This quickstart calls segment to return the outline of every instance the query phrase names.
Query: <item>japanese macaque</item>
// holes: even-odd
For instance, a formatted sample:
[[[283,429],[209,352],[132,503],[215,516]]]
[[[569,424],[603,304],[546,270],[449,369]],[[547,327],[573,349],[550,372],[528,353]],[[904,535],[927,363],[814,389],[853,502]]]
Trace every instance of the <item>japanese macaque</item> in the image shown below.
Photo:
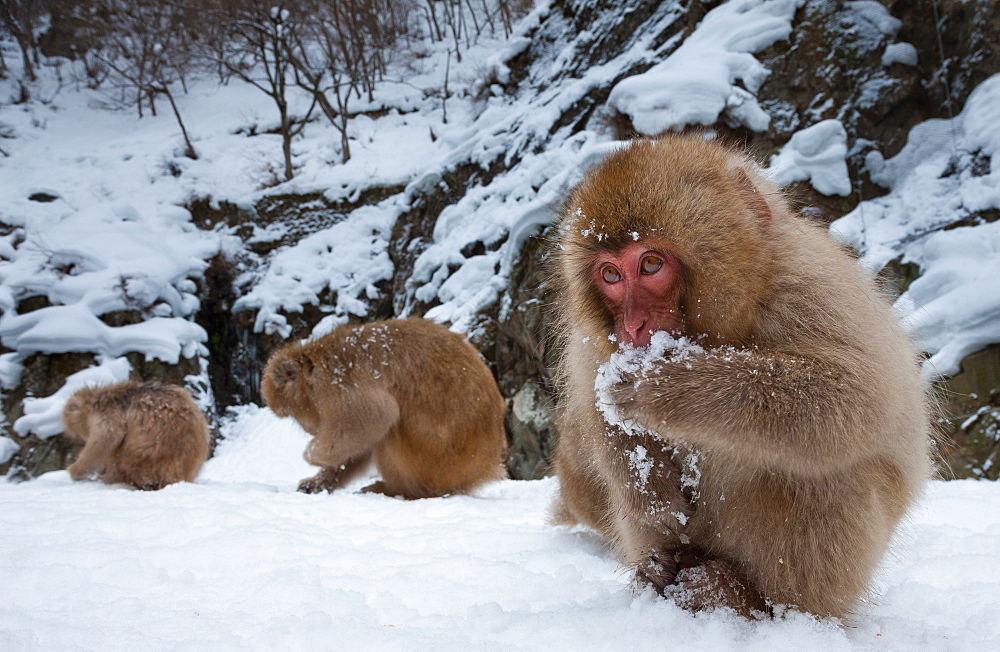
[[[555,467],[561,480],[556,522],[584,524],[598,530],[635,574],[636,585],[652,587],[691,611],[727,606],[744,615],[761,615],[782,604],[824,616],[843,616],[868,594],[871,578],[900,520],[930,474],[930,428],[925,385],[919,373],[917,352],[900,328],[880,290],[824,228],[797,215],[749,159],[713,141],[676,135],[638,142],[608,157],[573,190],[558,226],[557,274],[561,333],[565,341],[560,366],[562,386]]]
[[[64,407],[62,418],[67,436],[84,441],[85,445],[74,463],[67,468],[73,480],[97,479],[109,483],[123,483],[145,490],[155,490],[180,481],[193,482],[209,454],[209,437],[206,419],[187,391],[181,387],[151,382],[126,381],[110,385],[84,388],[73,394]]]
[[[310,493],[334,490],[362,473],[373,460],[382,479],[364,490],[412,499],[466,492],[485,482],[503,478],[506,441],[503,423],[505,404],[491,374],[475,348],[461,336],[427,319],[385,320],[358,326],[342,326],[325,336],[308,342],[289,344],[272,355],[263,373],[262,393],[269,407],[280,417],[292,416],[312,437],[305,451],[305,459],[322,470],[299,483],[299,491]]]

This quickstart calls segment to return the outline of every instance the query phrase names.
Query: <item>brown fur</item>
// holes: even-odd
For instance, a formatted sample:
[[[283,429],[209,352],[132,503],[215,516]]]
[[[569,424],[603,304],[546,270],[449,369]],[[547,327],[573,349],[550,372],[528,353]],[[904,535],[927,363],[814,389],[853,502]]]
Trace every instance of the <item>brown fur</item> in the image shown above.
[[[821,615],[843,616],[864,594],[897,524],[930,473],[930,432],[925,383],[920,378],[916,353],[877,287],[825,229],[793,213],[785,200],[748,159],[716,143],[679,135],[640,142],[607,158],[573,191],[559,226],[558,281],[564,352],[560,366],[562,386],[555,467],[562,481],[558,520],[584,523],[604,533],[625,563],[637,568],[637,579],[693,610],[725,604],[746,615],[767,602],[791,605]],[[595,407],[595,376],[617,347],[607,339],[615,323],[589,273],[598,252],[622,248],[637,237],[666,244],[681,263],[685,287],[680,301],[687,336],[698,338],[706,353],[683,363],[666,354],[642,377],[628,376],[610,392],[620,414],[651,431],[636,437],[606,423]],[[656,464],[643,484],[627,461],[641,444]],[[693,555],[701,560],[688,566],[675,560]]]
[[[95,478],[108,483],[125,483],[141,489],[154,490],[179,481],[194,481],[209,453],[209,436],[205,417],[183,388],[151,382],[126,381],[111,385],[85,388],[74,393],[64,408],[62,417],[67,436],[85,441],[85,445],[78,458],[68,469],[73,481]]]
[[[490,372],[475,349],[461,336],[427,319],[386,320],[359,326],[342,326],[320,339],[288,345],[272,355],[263,374],[262,394],[277,416],[292,416],[313,437],[305,452],[306,461],[324,468],[315,477],[303,480],[298,489],[306,492],[331,491],[361,473],[373,459],[383,479],[366,489],[412,499],[466,492],[485,482],[503,478],[506,443],[503,421],[505,405]]]

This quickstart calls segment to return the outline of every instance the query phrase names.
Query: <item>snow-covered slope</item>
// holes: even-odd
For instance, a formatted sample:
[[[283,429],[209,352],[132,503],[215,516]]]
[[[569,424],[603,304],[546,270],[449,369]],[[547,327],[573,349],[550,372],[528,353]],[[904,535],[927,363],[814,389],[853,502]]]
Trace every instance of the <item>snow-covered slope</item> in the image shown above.
[[[497,482],[468,495],[410,502],[346,490],[317,496],[294,493],[296,482],[313,471],[300,458],[307,436],[290,421],[277,420],[266,410],[247,408],[228,426],[227,437],[194,484],[174,485],[155,493],[94,484],[73,484],[65,472],[53,472],[27,484],[0,484],[0,648],[7,650],[252,650],[338,648],[354,650],[470,650],[749,649],[757,650],[950,649],[994,649],[1000,646],[1000,591],[1000,484],[968,481],[933,484],[890,550],[871,601],[844,623],[789,612],[773,621],[747,623],[725,612],[694,616],[651,594],[632,591],[629,574],[620,568],[592,531],[548,525],[547,514],[558,480]]]

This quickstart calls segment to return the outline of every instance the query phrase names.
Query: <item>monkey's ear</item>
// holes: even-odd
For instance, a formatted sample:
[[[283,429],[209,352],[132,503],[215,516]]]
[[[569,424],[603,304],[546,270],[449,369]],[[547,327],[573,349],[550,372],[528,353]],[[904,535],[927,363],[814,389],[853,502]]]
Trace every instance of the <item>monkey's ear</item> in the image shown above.
[[[732,170],[731,175],[735,186],[739,192],[745,204],[750,210],[760,221],[763,227],[770,224],[772,214],[770,208],[762,194],[761,194],[743,168],[738,167]]]
[[[295,382],[300,370],[299,364],[295,359],[286,358],[277,362],[271,373],[272,380],[276,386],[281,387]]]

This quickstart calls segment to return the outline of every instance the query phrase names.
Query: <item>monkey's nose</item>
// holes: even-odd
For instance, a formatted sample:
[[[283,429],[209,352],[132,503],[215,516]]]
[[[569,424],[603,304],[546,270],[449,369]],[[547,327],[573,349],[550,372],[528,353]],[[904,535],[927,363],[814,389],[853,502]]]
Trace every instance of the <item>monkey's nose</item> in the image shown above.
[[[626,340],[628,344],[636,348],[640,348],[650,345],[651,334],[646,326],[646,320],[642,320],[639,324],[632,326],[626,326]]]

